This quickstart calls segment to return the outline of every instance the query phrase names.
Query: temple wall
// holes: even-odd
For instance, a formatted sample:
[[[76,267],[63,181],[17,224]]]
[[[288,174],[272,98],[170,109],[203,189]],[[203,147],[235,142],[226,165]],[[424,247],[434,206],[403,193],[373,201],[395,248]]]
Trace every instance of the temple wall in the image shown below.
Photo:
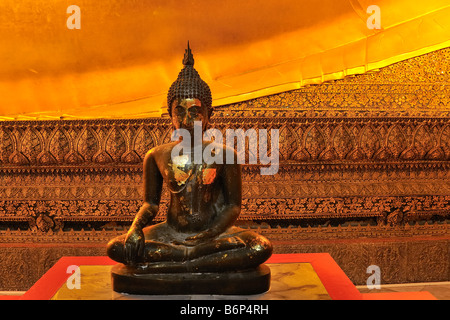
[[[368,265],[379,265],[382,283],[450,281],[450,229],[448,225],[450,206],[450,49],[444,49],[385,67],[378,71],[231,105],[215,108],[211,126],[220,129],[235,128],[262,130],[279,129],[279,172],[275,175],[264,176],[260,174],[260,165],[243,165],[243,205],[239,224],[257,230],[274,242],[275,253],[300,252],[329,252],[355,284],[366,284]],[[142,159],[150,148],[170,140],[171,127],[170,118],[165,117],[145,119],[33,121],[9,121],[0,123],[0,286],[0,290],[26,290],[63,255],[105,255],[105,246],[108,240],[125,232],[142,202]],[[168,199],[165,191],[156,221],[164,219]]]

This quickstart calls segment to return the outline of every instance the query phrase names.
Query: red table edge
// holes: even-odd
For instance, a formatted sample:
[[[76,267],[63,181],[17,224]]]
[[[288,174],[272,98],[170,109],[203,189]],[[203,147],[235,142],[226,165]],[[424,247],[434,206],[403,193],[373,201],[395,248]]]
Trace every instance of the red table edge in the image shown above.
[[[298,254],[273,254],[266,262],[267,264],[274,263],[310,263],[316,272],[332,300],[361,300],[363,297],[351,281],[328,253],[300,253]],[[18,298],[21,300],[50,300],[58,290],[67,280],[71,274],[67,272],[67,268],[72,265],[113,265],[117,263],[107,256],[68,256],[62,258],[52,267],[23,295]]]
[[[362,293],[362,299],[365,300],[421,300],[439,300],[433,295],[427,291],[415,291],[413,292],[385,292],[377,293],[379,292],[371,293]]]

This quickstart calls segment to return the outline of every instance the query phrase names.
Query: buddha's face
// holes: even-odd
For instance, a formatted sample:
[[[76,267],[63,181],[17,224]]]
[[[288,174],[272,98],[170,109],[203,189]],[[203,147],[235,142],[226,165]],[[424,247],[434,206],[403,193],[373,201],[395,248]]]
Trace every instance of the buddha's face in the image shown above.
[[[209,111],[207,107],[203,105],[199,99],[195,98],[187,98],[185,99],[177,99],[172,102],[171,110],[172,114],[171,115],[173,124],[176,129],[185,129],[189,131],[189,132],[193,132],[194,126],[195,121],[202,121],[202,131],[205,131],[209,118]]]

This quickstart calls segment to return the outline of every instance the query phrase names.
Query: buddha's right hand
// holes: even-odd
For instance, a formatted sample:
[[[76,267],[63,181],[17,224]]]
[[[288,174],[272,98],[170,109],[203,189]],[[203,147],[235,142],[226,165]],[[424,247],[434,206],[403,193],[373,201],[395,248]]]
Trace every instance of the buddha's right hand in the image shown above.
[[[145,245],[145,237],[143,232],[141,228],[133,227],[128,231],[125,239],[124,248],[124,255],[126,264],[133,264],[139,261],[139,257],[143,257]]]

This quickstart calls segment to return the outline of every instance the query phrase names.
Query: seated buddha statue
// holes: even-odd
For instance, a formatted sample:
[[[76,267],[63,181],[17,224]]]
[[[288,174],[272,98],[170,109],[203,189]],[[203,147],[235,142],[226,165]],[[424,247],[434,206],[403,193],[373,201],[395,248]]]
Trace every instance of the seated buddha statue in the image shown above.
[[[192,139],[188,142],[181,139],[155,147],[146,154],[143,166],[144,202],[127,233],[109,241],[106,252],[110,258],[143,273],[222,272],[256,268],[271,256],[272,246],[268,239],[250,230],[233,226],[241,211],[241,168],[236,159],[236,151],[231,149],[235,156],[234,163],[227,163],[225,157],[228,146],[218,144],[214,146],[216,156],[222,154],[224,161],[194,163],[191,152],[199,147],[203,151],[215,141]],[[169,90],[167,100],[168,111],[175,129],[184,129],[193,136],[195,123],[201,122],[202,131],[205,131],[212,112],[212,99],[210,89],[194,68],[194,60],[188,44],[183,61],[184,67]],[[163,183],[167,185],[170,195],[170,201],[165,222],[151,224],[159,209]],[[173,157],[173,149],[181,143],[189,143],[191,148],[184,148],[185,154]]]

